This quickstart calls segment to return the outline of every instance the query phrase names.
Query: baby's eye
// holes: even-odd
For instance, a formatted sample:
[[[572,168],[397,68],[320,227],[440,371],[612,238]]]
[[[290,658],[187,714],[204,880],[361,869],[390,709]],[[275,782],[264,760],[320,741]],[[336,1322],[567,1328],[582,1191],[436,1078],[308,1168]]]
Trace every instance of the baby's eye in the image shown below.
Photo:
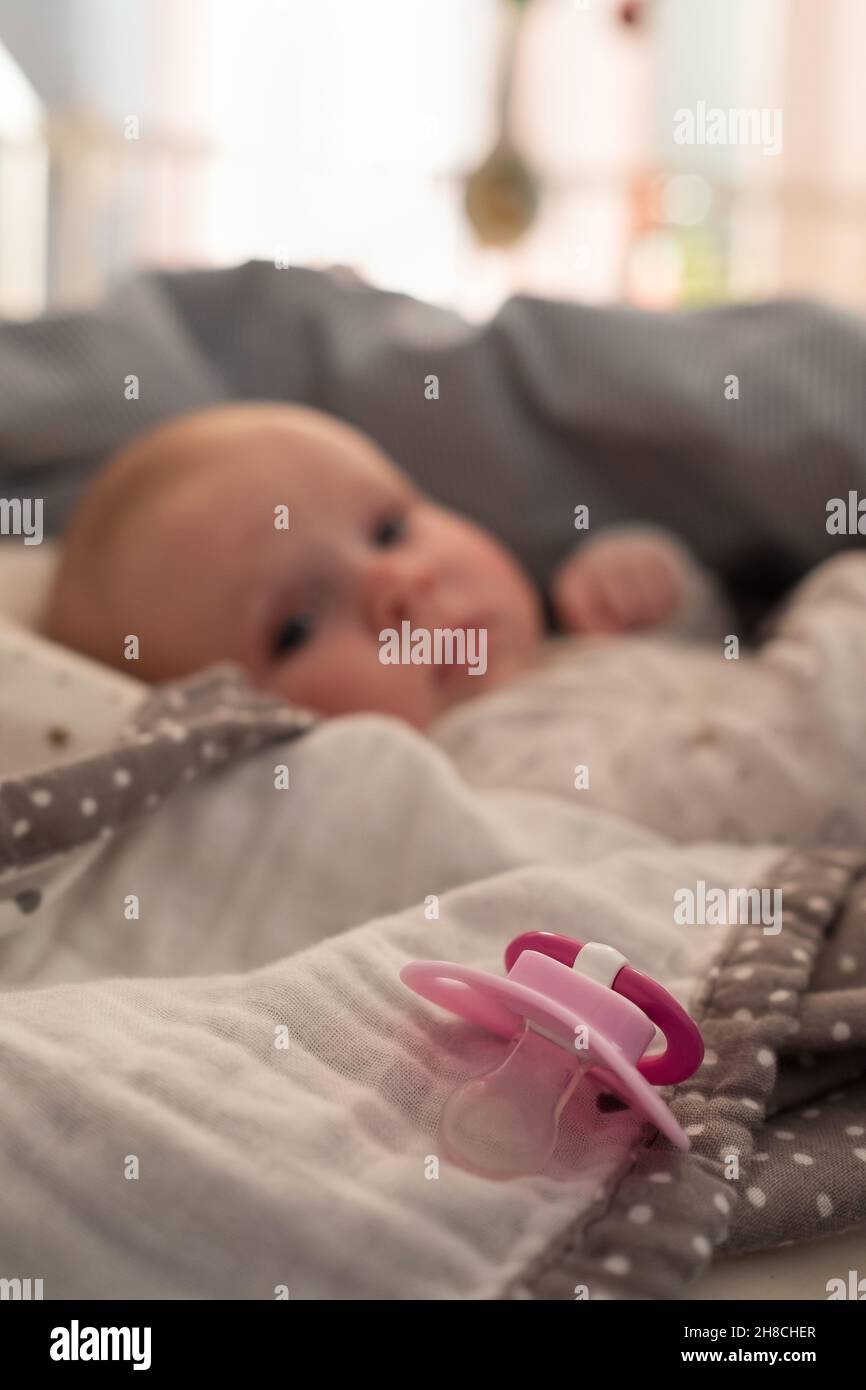
[[[292,654],[313,636],[313,620],[311,614],[301,614],[293,617],[283,624],[275,634],[272,644],[272,653],[274,657],[282,657]]]
[[[374,545],[380,548],[386,548],[399,542],[404,538],[406,530],[405,519],[401,516],[394,516],[381,520],[374,528],[372,539]]]

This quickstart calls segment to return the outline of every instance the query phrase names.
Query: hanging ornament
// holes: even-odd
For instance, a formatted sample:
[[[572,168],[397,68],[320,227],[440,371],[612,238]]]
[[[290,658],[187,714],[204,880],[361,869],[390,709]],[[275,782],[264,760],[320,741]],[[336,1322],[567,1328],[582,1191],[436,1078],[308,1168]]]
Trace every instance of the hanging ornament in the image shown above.
[[[508,31],[499,73],[498,134],[493,148],[481,165],[468,177],[465,190],[465,207],[468,219],[479,241],[486,246],[507,247],[520,240],[534,221],[540,202],[540,185],[530,166],[513,141],[513,94],[516,60],[522,15],[527,0],[509,0]]]

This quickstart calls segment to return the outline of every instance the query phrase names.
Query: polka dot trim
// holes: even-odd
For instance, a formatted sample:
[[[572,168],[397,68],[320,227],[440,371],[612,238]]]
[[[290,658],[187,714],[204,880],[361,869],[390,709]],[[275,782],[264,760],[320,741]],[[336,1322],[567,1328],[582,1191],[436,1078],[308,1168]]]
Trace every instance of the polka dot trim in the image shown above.
[[[7,831],[0,839],[0,875],[8,897],[22,913],[35,910],[28,883],[19,885],[19,897],[11,890],[16,878],[69,851],[101,839],[159,809],[164,800],[196,775],[186,769],[196,763],[204,776],[210,769],[246,754],[248,739],[257,748],[301,734],[317,721],[310,712],[286,707],[274,698],[255,691],[236,668],[219,667],[193,677],[180,689],[156,691],[135,714],[137,726],[101,752],[68,758],[40,774],[6,779],[0,786],[0,823]],[[57,727],[48,731],[49,740],[64,748],[74,740],[71,731]],[[186,747],[195,734],[192,757]]]
[[[630,1221],[635,1224],[648,1224],[653,1218],[653,1212],[651,1207],[647,1204],[636,1204],[630,1208],[627,1214]]]

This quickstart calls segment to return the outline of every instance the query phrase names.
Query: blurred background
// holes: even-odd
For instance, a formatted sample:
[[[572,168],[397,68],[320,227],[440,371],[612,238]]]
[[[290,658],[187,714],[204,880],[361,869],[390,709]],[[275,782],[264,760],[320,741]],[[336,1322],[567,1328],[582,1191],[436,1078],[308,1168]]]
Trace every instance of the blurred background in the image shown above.
[[[804,292],[855,307],[866,306],[866,101],[863,94],[866,0],[310,0],[0,0],[0,313],[13,317],[93,302],[118,278],[139,267],[217,266],[259,257],[282,267],[343,263],[373,282],[485,317],[513,292],[662,308]],[[718,125],[734,110],[758,113],[766,125]]]

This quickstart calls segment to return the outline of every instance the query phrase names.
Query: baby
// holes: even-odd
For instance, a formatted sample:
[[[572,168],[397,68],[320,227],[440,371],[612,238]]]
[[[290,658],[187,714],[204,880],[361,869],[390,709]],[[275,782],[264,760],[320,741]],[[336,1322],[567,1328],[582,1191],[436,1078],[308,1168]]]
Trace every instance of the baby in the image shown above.
[[[137,674],[150,682],[182,677],[223,658],[237,661],[259,687],[326,716],[368,710],[398,716],[429,732],[475,785],[533,787],[626,814],[680,839],[843,839],[866,832],[866,806],[856,769],[863,767],[861,697],[866,669],[866,572],[861,554],[831,561],[809,580],[760,654],[740,657],[735,632],[718,631],[716,645],[701,648],[672,639],[670,632],[710,590],[684,548],[659,532],[614,532],[579,547],[554,576],[549,600],[561,633],[582,636],[546,641],[541,598],[516,560],[490,534],[423,495],[373,443],[351,427],[311,410],[275,404],[242,404],[208,410],[161,426],[123,449],[96,480],[71,524],[43,623],[47,635],[101,661],[127,670],[125,638],[138,637]],[[386,664],[382,638],[405,623],[413,630],[486,633],[485,670],[465,664]]]
[[[366,710],[395,714],[422,728],[451,706],[510,678],[538,662],[544,623],[539,595],[515,559],[490,534],[427,497],[369,440],[351,427],[310,409],[251,403],[214,409],[180,419],[140,437],[113,460],[92,487],[70,527],[45,621],[46,634],[106,663],[128,669],[123,640],[131,633],[140,639],[136,673],[149,682],[181,677],[224,657],[241,663],[258,686],[326,715]],[[557,615],[565,631],[610,632],[653,626],[674,613],[681,597],[683,558],[661,539],[624,537],[564,564],[552,588]],[[486,670],[474,676],[470,665],[383,664],[381,635],[405,622],[415,629],[484,632]]]

